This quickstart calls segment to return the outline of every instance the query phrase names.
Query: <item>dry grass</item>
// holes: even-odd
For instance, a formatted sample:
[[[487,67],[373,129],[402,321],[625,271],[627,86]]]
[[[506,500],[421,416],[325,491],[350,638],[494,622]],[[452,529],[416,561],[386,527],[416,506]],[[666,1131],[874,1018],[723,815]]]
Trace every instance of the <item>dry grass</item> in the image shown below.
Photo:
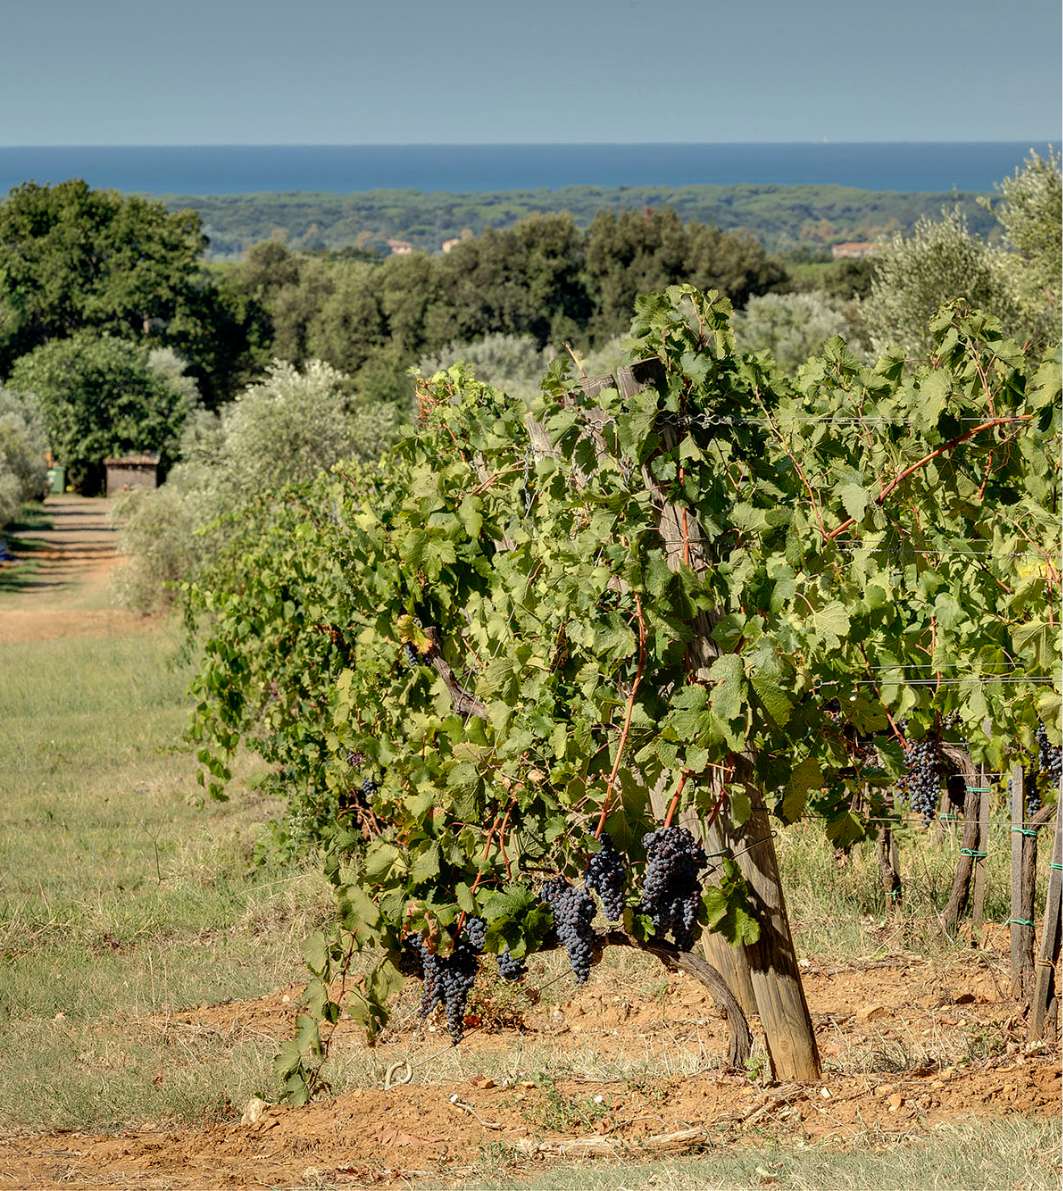
[[[857,1145],[841,1150],[803,1145],[754,1144],[746,1148],[697,1157],[635,1163],[595,1162],[537,1170],[506,1147],[485,1147],[470,1180],[460,1184],[469,1191],[683,1191],[741,1191],[748,1188],[777,1188],[789,1191],[894,1191],[905,1187],[917,1191],[1054,1191],[1060,1184],[1059,1127],[1056,1122],[1014,1117],[997,1121],[939,1127],[930,1138],[883,1147],[882,1139],[870,1133]]]

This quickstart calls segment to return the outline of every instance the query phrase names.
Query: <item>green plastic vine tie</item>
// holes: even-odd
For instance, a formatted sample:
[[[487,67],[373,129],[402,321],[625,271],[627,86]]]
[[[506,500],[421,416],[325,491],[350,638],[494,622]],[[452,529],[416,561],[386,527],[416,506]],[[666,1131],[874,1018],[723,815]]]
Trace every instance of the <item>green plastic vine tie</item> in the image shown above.
[[[1015,918],[1011,918],[1004,924],[1007,925],[1014,924],[1026,927],[1033,928],[1036,924],[1032,921],[1027,919]]]
[[[1050,868],[1059,871],[1063,871],[1063,864],[1052,862],[1050,864]]]
[[[1019,833],[1028,838],[1036,838],[1038,832],[1034,829],[1017,826],[1013,826],[1010,830],[1014,833]]]
[[[976,849],[962,848],[959,850],[960,854],[970,856],[976,859],[986,858],[988,854],[984,851]]]
[[[977,793],[981,793],[992,792],[993,787],[976,787],[972,786],[967,788],[969,792]]]

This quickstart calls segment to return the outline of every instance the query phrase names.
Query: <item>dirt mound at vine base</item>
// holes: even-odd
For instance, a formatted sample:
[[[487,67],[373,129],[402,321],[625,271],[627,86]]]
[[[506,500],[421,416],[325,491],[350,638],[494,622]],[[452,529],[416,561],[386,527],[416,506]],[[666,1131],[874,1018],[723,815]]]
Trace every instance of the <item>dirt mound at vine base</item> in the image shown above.
[[[882,1141],[924,1133],[941,1122],[1017,1113],[1046,1117],[1058,1114],[1061,1081],[1054,1061],[1022,1056],[957,1071],[912,1073],[886,1081],[875,1075],[828,1080],[820,1086],[758,1088],[741,1077],[697,1077],[639,1083],[559,1082],[554,1089],[523,1085],[482,1087],[479,1078],[460,1084],[357,1091],[298,1110],[269,1106],[255,1123],[104,1137],[73,1133],[0,1138],[0,1166],[5,1184],[43,1188],[134,1185],[149,1188],[296,1186],[323,1180],[336,1185],[385,1186],[422,1178],[460,1178],[484,1147],[503,1143],[515,1157],[565,1155],[573,1137],[584,1139],[581,1152],[616,1157],[658,1152],[661,1145],[691,1149],[743,1144],[743,1134],[771,1135],[791,1144],[817,1142],[841,1147],[874,1132]]]

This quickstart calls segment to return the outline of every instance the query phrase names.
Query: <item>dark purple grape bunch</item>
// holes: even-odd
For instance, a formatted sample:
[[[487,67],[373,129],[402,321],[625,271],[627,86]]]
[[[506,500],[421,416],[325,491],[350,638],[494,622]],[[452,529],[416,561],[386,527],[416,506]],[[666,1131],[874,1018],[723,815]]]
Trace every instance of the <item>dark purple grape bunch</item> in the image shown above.
[[[910,741],[904,751],[905,772],[899,784],[899,792],[913,811],[922,815],[925,823],[929,824],[935,816],[945,766],[939,739],[932,735],[918,741]]]
[[[1035,737],[1038,748],[1038,760],[1040,771],[1046,775],[1051,786],[1058,790],[1063,776],[1063,747],[1054,745],[1049,741],[1046,728],[1043,722],[1039,722],[1035,733]]]
[[[497,964],[499,976],[507,982],[514,982],[520,980],[527,972],[527,966],[523,959],[519,959],[513,956],[508,947],[497,954]]]
[[[624,858],[607,836],[602,839],[600,849],[590,857],[585,873],[584,881],[586,889],[598,894],[606,918],[611,921],[619,921],[623,914],[627,873]]]
[[[423,664],[426,660],[410,642],[404,642],[402,649],[402,660],[405,667],[411,669],[415,668]]]
[[[578,984],[583,984],[588,980],[594,956],[594,933],[592,925],[596,912],[594,901],[585,890],[571,884],[563,877],[559,876],[545,883],[540,891],[540,899],[552,909],[556,935],[566,951]]]
[[[702,887],[700,873],[707,863],[707,853],[688,830],[678,826],[661,827],[643,837],[646,859],[640,910],[651,918],[656,935],[663,938],[671,933],[673,941],[681,950],[690,950],[693,945],[701,902]]]
[[[422,979],[422,997],[419,1009],[419,1016],[424,1020],[436,1006],[444,1001],[440,978],[442,959],[431,950],[426,940],[420,935],[407,935],[404,940],[404,949],[412,966]]]
[[[450,1035],[455,1044],[462,1041],[468,998],[476,978],[479,961],[486,939],[486,925],[481,918],[468,917],[451,950],[445,957],[432,952],[426,941],[419,935],[406,936],[404,945],[414,964],[418,965],[423,983],[423,990],[419,1013],[425,1019],[438,1004],[443,1006]]]

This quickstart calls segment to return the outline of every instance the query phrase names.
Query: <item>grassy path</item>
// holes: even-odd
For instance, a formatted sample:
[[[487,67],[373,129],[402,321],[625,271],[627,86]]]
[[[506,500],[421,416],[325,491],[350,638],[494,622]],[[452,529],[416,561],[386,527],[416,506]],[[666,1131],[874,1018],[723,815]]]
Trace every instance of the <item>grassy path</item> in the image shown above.
[[[187,721],[187,670],[177,663],[179,636],[167,622],[144,622],[106,607],[108,573],[116,557],[105,503],[67,498],[49,506],[55,528],[38,535],[48,554],[20,589],[0,594],[0,771],[4,793],[0,815],[0,1122],[34,1127],[115,1126],[128,1122],[208,1116],[266,1086],[273,1041],[231,1050],[211,1039],[174,1037],[164,1026],[169,1010],[260,993],[284,983],[299,971],[298,949],[314,899],[292,876],[252,869],[253,832],[270,809],[252,797],[200,807],[192,757],[181,741]]]
[[[110,577],[117,562],[116,533],[111,522],[112,502],[67,495],[49,498],[45,506],[30,506],[25,519],[9,532],[18,562],[0,567],[0,645],[20,642],[31,643],[74,636],[101,636],[133,633],[150,627],[149,621],[111,606]]]

